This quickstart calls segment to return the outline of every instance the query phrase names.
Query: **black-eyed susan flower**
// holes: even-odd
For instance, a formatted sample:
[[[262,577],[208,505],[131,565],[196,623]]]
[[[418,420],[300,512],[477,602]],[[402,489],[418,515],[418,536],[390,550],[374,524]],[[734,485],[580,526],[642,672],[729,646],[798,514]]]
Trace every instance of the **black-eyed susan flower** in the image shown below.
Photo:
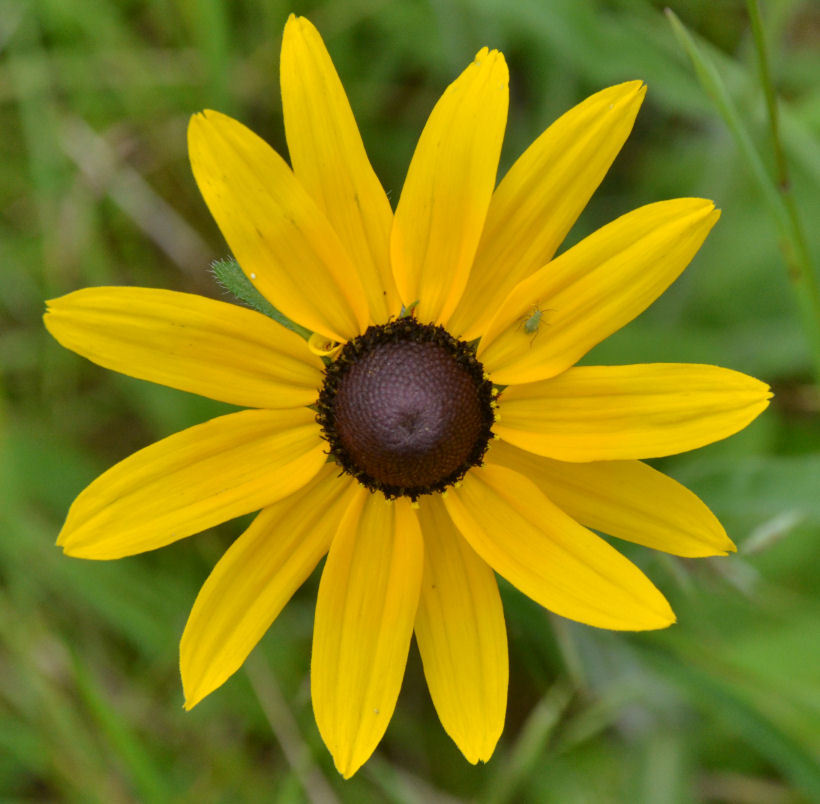
[[[675,620],[665,598],[641,571],[590,529],[681,556],[723,555],[734,547],[708,508],[684,487],[640,461],[702,446],[741,430],[767,406],[768,386],[731,370],[704,365],[573,366],[589,349],[643,311],[687,266],[720,214],[709,200],[686,198],[654,203],[624,215],[555,258],[557,248],[624,143],[645,93],[637,80],[602,90],[568,112],[542,134],[495,186],[508,102],[508,73],[502,53],[484,49],[439,99],[421,135],[395,213],[368,161],[348,101],[319,34],[306,20],[290,17],[282,41],[281,82],[291,168],[266,143],[233,119],[212,111],[193,116],[189,131],[190,161],[203,197],[246,275],[281,313],[313,334],[307,341],[259,312],[198,296],[161,290],[110,287],[81,290],[50,302],[45,325],[60,343],[106,368],[250,409],[205,422],[144,448],[98,477],[73,503],[58,542],[69,556],[109,560],[157,548],[248,512],[261,512],[218,562],[196,600],[181,641],[181,672],[188,709],[236,672],[296,589],[327,554],[318,591],[311,666],[312,701],[319,730],[343,776],[351,776],[372,753],[389,724],[414,631],[434,704],[446,730],[470,762],[489,759],[503,727],[508,679],[506,632],[494,571],[552,612],[596,627],[629,630],[663,628]]]

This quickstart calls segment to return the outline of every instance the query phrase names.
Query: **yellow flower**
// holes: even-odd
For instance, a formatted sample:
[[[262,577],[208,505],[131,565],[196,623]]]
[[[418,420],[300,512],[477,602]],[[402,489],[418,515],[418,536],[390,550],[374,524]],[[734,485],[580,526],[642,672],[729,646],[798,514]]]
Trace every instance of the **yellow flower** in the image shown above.
[[[494,187],[508,104],[508,71],[501,53],[483,49],[438,101],[420,137],[395,213],[368,161],[346,96],[318,32],[305,19],[290,17],[285,30],[281,64],[282,97],[292,169],[262,140],[233,119],[209,110],[193,117],[189,130],[190,163],[204,199],[246,275],[278,310],[313,333],[311,344],[258,312],[195,295],[136,288],[88,288],[50,302],[45,324],[58,342],[106,368],[251,409],[209,420],[141,450],[98,477],[73,503],[58,541],[68,555],[109,560],[157,548],[253,510],[261,512],[213,569],[195,603],[181,641],[181,672],[188,709],[236,672],[291,596],[327,553],[316,609],[311,670],[312,700],[319,731],[345,778],[369,759],[394,710],[414,630],[430,691],[443,726],[470,762],[489,759],[503,727],[508,679],[506,632],[494,571],[554,613],[602,628],[633,630],[663,628],[675,620],[666,600],[642,572],[589,528],[680,556],[724,555],[734,547],[715,517],[692,493],[639,460],[696,448],[741,430],[768,405],[768,386],[737,372],[711,366],[667,364],[572,367],[590,348],[642,312],[684,270],[720,214],[709,201],[689,198],[654,203],[626,214],[553,259],[554,253],[612,162],[631,129],[646,88],[637,80],[602,90],[565,114],[539,137]],[[336,358],[325,367],[316,344]]]

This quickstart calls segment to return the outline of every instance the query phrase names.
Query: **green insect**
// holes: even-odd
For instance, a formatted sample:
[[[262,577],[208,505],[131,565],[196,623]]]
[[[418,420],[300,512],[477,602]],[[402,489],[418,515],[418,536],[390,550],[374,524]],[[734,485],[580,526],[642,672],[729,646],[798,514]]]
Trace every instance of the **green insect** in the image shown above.
[[[523,320],[523,330],[525,334],[532,336],[531,343],[538,334],[541,323],[545,313],[549,311],[549,308],[542,309],[534,305],[531,310],[529,315]]]

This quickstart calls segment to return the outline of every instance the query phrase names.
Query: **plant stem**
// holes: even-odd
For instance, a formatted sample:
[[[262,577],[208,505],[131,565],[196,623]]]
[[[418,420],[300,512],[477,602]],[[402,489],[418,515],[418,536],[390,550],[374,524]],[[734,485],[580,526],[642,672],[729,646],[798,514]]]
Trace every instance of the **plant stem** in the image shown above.
[[[815,382],[820,386],[820,290],[788,177],[788,167],[780,138],[776,98],[770,76],[762,23],[756,0],[747,0],[760,67],[761,83],[765,94],[778,180],[772,178],[754,144],[752,137],[734,105],[716,68],[699,49],[694,39],[671,9],[665,10],[674,32],[690,59],[702,88],[710,98],[734,139],[739,151],[746,161],[771,213],[778,231],[778,245],[783,255],[789,279],[795,291],[814,365]]]
[[[767,44],[760,9],[759,0],[746,0],[756,49],[761,83],[764,93],[777,176],[776,187],[782,198],[789,222],[792,236],[791,242],[795,253],[791,255],[790,275],[796,271],[798,275],[792,281],[805,282],[806,290],[811,295],[811,304],[816,324],[820,328],[820,288],[813,268],[805,234],[799,215],[789,175],[789,167],[782,144],[779,123],[778,104],[770,71]]]

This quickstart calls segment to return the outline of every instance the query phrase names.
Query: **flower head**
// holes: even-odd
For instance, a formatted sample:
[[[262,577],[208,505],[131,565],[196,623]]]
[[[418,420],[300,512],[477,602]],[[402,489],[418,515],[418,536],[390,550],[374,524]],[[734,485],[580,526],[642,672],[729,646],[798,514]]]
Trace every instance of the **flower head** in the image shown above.
[[[160,290],[109,287],[81,290],[50,302],[45,325],[60,343],[106,368],[248,408],[205,422],[144,448],[98,477],[73,503],[58,541],[68,555],[106,560],[157,548],[250,511],[261,512],[218,562],[196,600],[181,641],[181,672],[188,709],[236,672],[294,592],[327,553],[318,593],[311,665],[312,700],[319,729],[342,775],[350,776],[368,759],[384,733],[395,705],[414,631],[431,694],[442,724],[470,762],[489,759],[503,727],[508,677],[506,631],[494,571],[559,615],[607,629],[661,629],[675,620],[667,601],[643,573],[591,529],[681,556],[723,555],[734,547],[711,512],[688,490],[640,461],[713,443],[747,426],[768,404],[768,386],[734,371],[705,365],[573,366],[593,346],[642,312],[687,266],[720,214],[709,201],[693,198],[657,202],[624,215],[555,258],[555,252],[625,141],[645,92],[637,80],[602,90],[565,114],[533,143],[496,187],[496,173],[507,112],[509,75],[502,54],[484,48],[437,102],[418,142],[395,213],[367,158],[348,101],[319,34],[306,19],[290,17],[285,30],[280,66],[290,165],[241,123],[211,110],[194,116],[188,129],[191,164],[203,197],[245,274],[282,315],[314,334],[307,341],[259,312],[193,295]]]

